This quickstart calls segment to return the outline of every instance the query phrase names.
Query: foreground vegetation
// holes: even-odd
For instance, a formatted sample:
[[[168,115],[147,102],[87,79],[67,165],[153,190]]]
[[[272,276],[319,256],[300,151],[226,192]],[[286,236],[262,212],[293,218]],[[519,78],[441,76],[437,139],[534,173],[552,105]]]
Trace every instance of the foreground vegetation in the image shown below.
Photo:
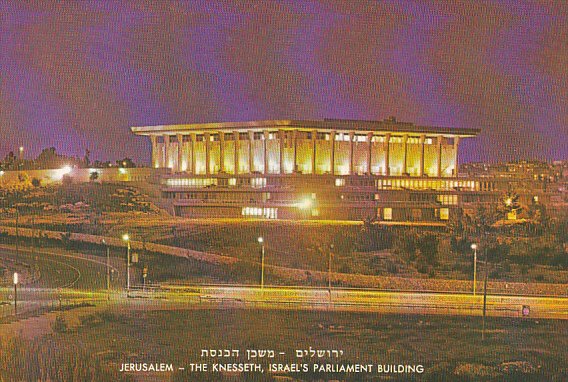
[[[0,205],[5,207],[0,216],[0,224],[14,226],[17,219],[20,226],[59,231],[118,237],[127,231],[133,240],[145,243],[151,242],[189,249],[226,255],[240,259],[239,263],[230,268],[167,257],[142,251],[140,267],[149,265],[149,280],[158,281],[178,280],[255,283],[258,277],[257,266],[260,259],[259,235],[264,238],[267,265],[299,269],[308,272],[327,271],[331,254],[333,271],[353,275],[471,280],[473,273],[473,258],[472,243],[478,243],[478,271],[485,272],[483,264],[487,253],[489,279],[504,282],[568,283],[568,222],[548,218],[526,224],[481,230],[482,220],[487,224],[492,217],[483,211],[477,212],[478,220],[464,217],[450,221],[449,228],[435,228],[390,227],[371,222],[299,222],[248,220],[192,220],[172,217],[158,211],[147,194],[135,188],[114,184],[67,184],[45,188],[39,187],[0,194]],[[91,248],[68,242],[63,239],[61,245],[102,254],[103,248]],[[37,242],[38,246],[54,245],[44,240]],[[121,248],[115,248],[111,254],[121,256]],[[270,282],[281,283],[273,277]],[[7,242],[10,238],[0,238]]]
[[[287,363],[306,362],[295,357],[295,350],[311,347],[315,349],[341,349],[345,353],[340,359],[340,363],[423,364],[425,369],[424,374],[390,375],[390,380],[453,381],[565,381],[568,377],[567,361],[568,333],[565,321],[537,321],[529,319],[490,318],[487,326],[486,341],[481,340],[481,319],[473,317],[382,315],[363,313],[292,311],[240,310],[138,311],[128,314],[122,310],[101,312],[82,317],[80,326],[75,330],[53,334],[44,341],[51,344],[56,340],[61,350],[80,342],[89,354],[98,354],[98,359],[107,369],[114,370],[123,362],[165,362],[188,368],[188,363],[207,362],[200,357],[201,349],[239,349],[244,356],[246,349],[270,349],[287,353],[276,358],[271,362]],[[272,381],[275,375],[224,375],[178,371],[171,378],[175,381]],[[369,375],[290,373],[291,381],[337,380],[342,381],[361,381],[382,380],[374,374]],[[238,362],[245,362],[247,358],[242,357]]]

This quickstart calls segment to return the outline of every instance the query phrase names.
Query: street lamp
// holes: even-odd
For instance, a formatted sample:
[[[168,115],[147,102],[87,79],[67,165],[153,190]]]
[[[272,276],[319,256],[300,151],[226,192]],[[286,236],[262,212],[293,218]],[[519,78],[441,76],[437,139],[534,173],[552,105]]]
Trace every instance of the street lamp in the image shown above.
[[[330,244],[329,249],[328,269],[328,286],[329,292],[331,295],[331,279],[332,261],[332,253],[334,248],[334,244]]]
[[[328,268],[328,283],[329,299],[331,304],[332,299],[331,292],[331,281],[332,261],[332,257],[334,246],[334,245],[332,242],[329,247],[329,251]]]
[[[124,234],[122,237],[122,238],[127,244],[127,293],[130,289],[130,250],[131,248],[129,235],[128,234]]]
[[[110,300],[110,255],[110,251],[109,247],[104,239],[103,238],[102,243],[106,248],[106,268],[107,272],[106,277],[107,299]]]
[[[14,272],[13,276],[14,292],[14,315],[17,316],[17,287],[19,280],[19,276],[17,272]]]
[[[264,287],[264,264],[265,252],[264,241],[263,237],[258,237],[257,241],[261,246],[261,278],[260,282],[261,288],[262,290]]]
[[[475,297],[476,293],[476,274],[477,256],[477,244],[473,243],[470,248],[474,250],[474,266],[473,285],[473,294]]]

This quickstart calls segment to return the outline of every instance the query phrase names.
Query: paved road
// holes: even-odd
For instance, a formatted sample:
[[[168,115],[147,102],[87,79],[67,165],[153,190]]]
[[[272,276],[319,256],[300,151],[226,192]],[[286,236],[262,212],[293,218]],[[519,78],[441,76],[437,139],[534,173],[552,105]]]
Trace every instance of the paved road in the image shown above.
[[[93,301],[101,298],[106,286],[106,258],[102,256],[63,253],[54,249],[31,250],[27,248],[20,248],[18,254],[12,247],[0,246],[0,262],[9,269],[8,276],[0,286],[0,318],[14,315],[14,290],[11,281],[11,274],[15,271],[20,273],[20,283],[18,287],[18,314],[23,315],[61,305],[75,304],[85,301]],[[120,259],[111,258],[112,279],[111,288],[118,288],[123,282],[122,275],[120,271]]]
[[[132,290],[128,299],[120,288],[123,283],[122,278],[116,277],[112,285],[111,304],[126,305],[132,307],[150,308],[157,306],[167,309],[210,307],[229,308],[304,309],[330,309],[337,310],[456,315],[482,315],[483,295],[472,296],[468,294],[403,292],[344,289],[316,289],[301,287],[267,287],[263,289],[251,286],[183,286],[163,285],[143,291]],[[37,268],[41,276],[18,289],[19,312],[28,312],[47,307],[83,302],[98,302],[107,301],[105,257],[65,254],[51,250],[30,252],[22,249],[17,259],[21,262]],[[563,297],[551,298],[547,297],[499,296],[489,295],[487,299],[487,314],[493,316],[504,316],[517,317],[522,316],[523,306],[529,306],[529,317],[542,318],[568,319],[568,298]],[[5,285],[0,291],[0,301],[11,303],[0,305],[0,317],[13,314],[13,286]],[[0,246],[0,259],[15,259],[15,251]],[[119,268],[124,265],[117,262],[114,274],[120,274]],[[28,271],[29,276],[34,272]]]
[[[163,288],[148,290],[131,290],[128,299],[124,291],[112,291],[109,304],[132,309],[187,309],[212,308],[227,309],[238,308],[335,310],[388,313],[460,315],[482,316],[483,297],[463,294],[362,291],[333,289],[330,294],[327,289],[276,288],[204,286],[178,288]],[[528,317],[547,319],[568,319],[568,298],[505,296],[491,296],[487,296],[487,316],[523,317],[523,307],[529,307]],[[42,304],[56,306],[62,301],[63,305],[81,302],[107,303],[107,293],[103,290],[95,292],[36,288],[22,289],[19,294],[20,306],[32,309]],[[0,306],[0,312],[11,313],[12,305]]]

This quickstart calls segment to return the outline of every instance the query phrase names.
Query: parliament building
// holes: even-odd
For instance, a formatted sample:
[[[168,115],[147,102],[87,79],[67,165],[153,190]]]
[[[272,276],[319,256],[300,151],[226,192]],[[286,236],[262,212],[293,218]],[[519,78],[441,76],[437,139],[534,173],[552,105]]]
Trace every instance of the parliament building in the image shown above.
[[[170,169],[170,174],[161,178],[161,193],[176,215],[199,218],[238,218],[352,220],[374,219],[396,223],[419,222],[442,225],[449,218],[452,208],[463,203],[483,201],[484,193],[494,192],[495,182],[458,177],[459,145],[462,139],[475,137],[480,131],[473,129],[421,126],[397,121],[392,117],[382,121],[332,119],[318,120],[280,120],[131,127],[132,133],[150,137],[152,149],[152,167]]]

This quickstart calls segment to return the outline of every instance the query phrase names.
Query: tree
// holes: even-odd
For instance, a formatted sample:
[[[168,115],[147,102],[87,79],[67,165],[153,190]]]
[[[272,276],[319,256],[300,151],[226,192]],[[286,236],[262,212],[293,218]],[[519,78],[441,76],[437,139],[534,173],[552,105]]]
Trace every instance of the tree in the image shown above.
[[[64,174],[62,178],[62,183],[64,186],[68,186],[72,184],[73,182],[73,178],[67,174]]]
[[[458,207],[454,209],[454,213],[450,214],[450,218],[447,225],[447,228],[452,235],[452,237],[460,236],[464,233],[465,229],[464,222],[464,217],[465,219],[463,208]]]
[[[136,165],[131,158],[126,157],[124,158],[116,161],[117,167],[128,168],[132,168],[136,167]]]
[[[438,248],[439,238],[434,234],[427,234],[419,237],[417,241],[417,247],[420,253],[419,260],[424,262],[430,265],[437,265]]]
[[[527,210],[527,216],[529,220],[528,224],[527,229],[530,233],[536,234],[540,234],[547,227],[549,223],[546,208],[542,203],[538,203],[538,199],[533,199]]]
[[[513,191],[509,191],[502,197],[502,203],[499,207],[500,211],[502,211],[503,218],[514,220],[518,214],[522,209],[522,208],[519,202],[519,195]]]
[[[64,159],[61,155],[57,154],[56,149],[53,147],[43,149],[36,159],[36,162],[39,168],[58,168],[64,165]]]
[[[85,151],[84,159],[83,157],[83,162],[85,167],[89,167],[90,165],[90,152],[87,148]]]
[[[92,171],[94,172],[91,172],[89,176],[89,180],[92,182],[95,182],[99,177],[99,173],[96,171]]]

